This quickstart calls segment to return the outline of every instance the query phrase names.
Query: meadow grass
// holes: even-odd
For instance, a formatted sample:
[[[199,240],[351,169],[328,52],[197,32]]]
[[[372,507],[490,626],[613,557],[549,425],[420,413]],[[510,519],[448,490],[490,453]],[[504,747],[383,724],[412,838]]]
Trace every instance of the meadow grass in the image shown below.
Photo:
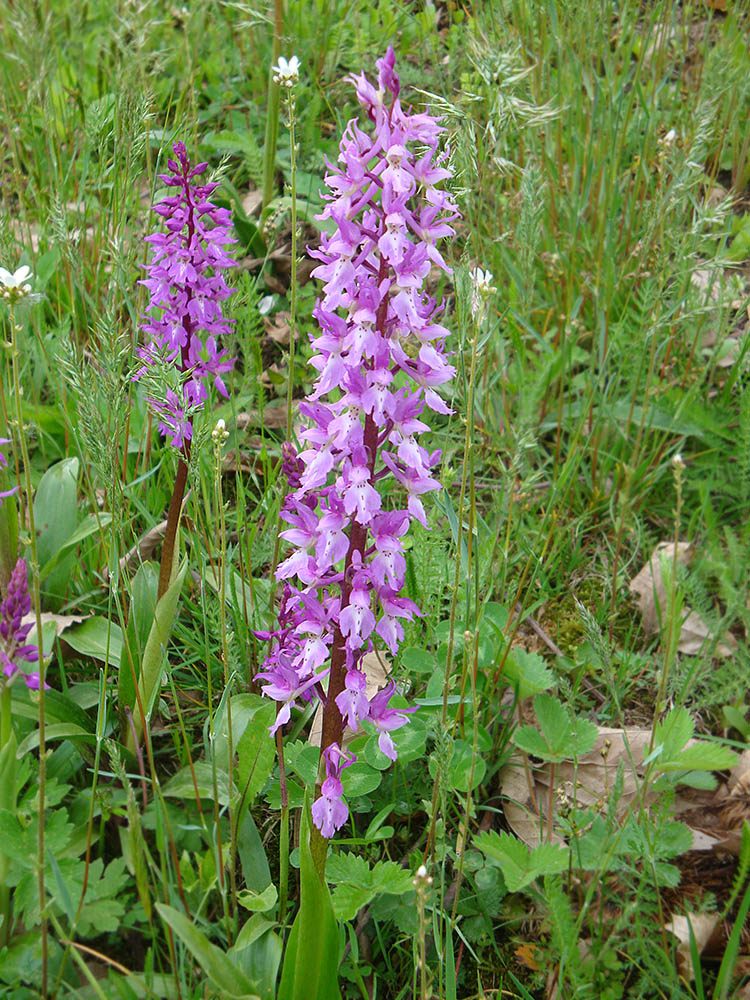
[[[14,738],[19,748],[13,794],[0,811],[0,848],[14,904],[0,955],[0,995],[12,997],[204,997],[275,995],[276,971],[298,901],[299,836],[304,787],[314,784],[318,749],[308,744],[311,711],[294,715],[284,735],[284,781],[254,678],[266,654],[253,630],[273,628],[276,545],[287,402],[310,389],[308,336],[317,292],[301,248],[315,243],[325,158],[334,159],[341,129],[358,111],[347,73],[367,72],[392,42],[406,99],[445,116],[462,220],[448,251],[455,275],[437,279],[458,371],[450,415],[436,422],[431,447],[442,449],[441,491],[428,502],[431,531],[416,528],[408,552],[407,593],[428,613],[410,625],[392,674],[420,709],[399,736],[399,763],[384,772],[366,735],[352,745],[362,759],[350,817],[329,860],[344,997],[739,997],[748,943],[729,936],[719,960],[690,975],[664,923],[685,908],[721,913],[734,886],[728,929],[742,924],[749,845],[701,899],[680,895],[690,880],[684,824],[675,821],[675,787],[646,765],[641,796],[618,820],[622,770],[596,812],[572,800],[541,833],[585,845],[564,869],[517,841],[528,879],[518,886],[510,873],[502,778],[517,731],[534,720],[530,696],[550,689],[571,722],[570,759],[583,755],[585,724],[652,729],[650,748],[667,747],[685,708],[700,736],[747,742],[750,396],[746,393],[750,184],[748,12],[741,4],[507,0],[478,4],[286,0],[280,50],[271,5],[214,2],[186,7],[128,1],[6,3],[0,23],[0,266],[31,265],[36,300],[3,312],[3,407],[12,479],[33,488],[37,557],[32,558],[28,501],[19,498],[19,539],[44,613],[79,617],[44,625],[48,690],[43,698],[12,685]],[[171,619],[153,634],[157,559],[177,461],[157,431],[135,373],[150,204],[174,139],[221,182],[215,200],[234,211],[238,239],[228,400],[213,398],[196,425],[178,562],[185,561]],[[279,51],[302,61],[296,100],[296,157],[290,157],[282,103],[270,201],[246,196],[263,192],[270,64]],[[663,564],[667,598],[656,634],[647,632],[628,584],[661,541],[692,542],[690,565]],[[133,753],[134,689],[147,661],[159,672],[149,733]],[[294,353],[268,333],[290,310],[294,216],[299,228]],[[688,656],[678,648],[682,608],[699,611],[708,635]],[[473,266],[491,270],[494,293],[480,322],[471,310]],[[285,793],[291,810],[289,903],[281,886],[287,842],[278,811]],[[678,773],[719,771],[725,758],[708,756]],[[210,438],[219,417],[226,421],[227,442]]]

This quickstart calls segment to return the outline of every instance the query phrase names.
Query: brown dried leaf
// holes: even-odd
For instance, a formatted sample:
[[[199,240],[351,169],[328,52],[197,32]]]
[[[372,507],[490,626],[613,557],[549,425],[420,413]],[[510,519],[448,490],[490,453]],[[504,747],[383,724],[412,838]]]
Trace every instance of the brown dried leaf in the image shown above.
[[[661,558],[665,557],[671,561],[674,557],[675,547],[673,542],[661,542],[655,548],[648,562],[630,582],[629,590],[638,596],[638,604],[642,617],[643,630],[648,634],[658,633],[660,626],[660,620],[664,620],[667,606],[667,595],[662,576]],[[687,542],[678,542],[677,547],[677,562],[683,565],[688,565],[692,552],[692,545]]]
[[[266,335],[275,342],[282,346],[287,346],[290,341],[290,321],[291,315],[289,311],[280,311],[271,317],[267,317],[264,322]]]
[[[270,429],[278,429],[286,426],[287,414],[287,405],[285,400],[278,400],[268,404],[263,408],[262,422],[260,414],[257,410],[237,413],[237,430],[244,430],[248,428],[262,425]]]
[[[674,915],[666,925],[666,930],[678,939],[677,955],[678,969],[681,975],[692,981],[695,977],[695,971],[693,967],[690,944],[690,928],[691,926],[699,955],[706,949],[714,935],[721,932],[719,914],[693,913],[686,915]]]
[[[644,631],[648,634],[656,634],[660,629],[660,623],[667,619],[668,597],[663,579],[661,560],[666,559],[671,565],[675,554],[675,544],[671,542],[661,542],[655,548],[648,562],[630,582],[629,590],[637,595]],[[678,651],[688,655],[698,655],[711,637],[709,627],[698,613],[686,607],[678,644]],[[687,566],[692,555],[692,545],[687,542],[677,542],[677,563]],[[733,636],[726,634],[723,641],[716,648],[716,655],[726,657],[731,655],[736,643]]]
[[[261,207],[263,198],[262,191],[258,189],[248,192],[243,198],[241,204],[242,208],[247,216],[250,217]]]

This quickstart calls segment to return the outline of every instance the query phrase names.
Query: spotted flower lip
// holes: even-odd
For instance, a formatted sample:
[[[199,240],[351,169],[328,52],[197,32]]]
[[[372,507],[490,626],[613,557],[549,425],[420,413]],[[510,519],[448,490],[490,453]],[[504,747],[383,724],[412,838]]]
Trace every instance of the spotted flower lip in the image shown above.
[[[320,218],[336,224],[309,253],[318,263],[311,274],[323,283],[313,314],[320,328],[311,337],[312,391],[298,409],[303,422],[298,450],[288,442],[283,449],[283,469],[290,487],[281,514],[287,525],[280,536],[293,547],[275,573],[285,584],[278,628],[260,677],[267,682],[263,692],[282,704],[274,729],[288,719],[297,698],[327,696],[317,679],[327,670],[333,703],[345,727],[355,732],[367,719],[376,727],[380,750],[393,761],[398,753],[390,733],[408,723],[410,710],[389,708],[394,686],[369,694],[362,659],[371,650],[386,649],[394,656],[404,636],[404,625],[422,614],[415,603],[401,594],[406,579],[405,537],[413,519],[428,527],[422,496],[440,487],[434,473],[441,454],[426,450],[420,437],[429,431],[426,412],[451,413],[439,390],[456,374],[444,348],[449,331],[437,321],[440,309],[425,287],[431,267],[450,271],[436,243],[451,234],[459,211],[449,193],[439,186],[452,175],[445,154],[438,149],[444,129],[434,116],[403,110],[393,48],[378,63],[377,85],[363,74],[350,78],[370,125],[366,130],[353,120],[345,127],[336,163],[328,163],[326,204]],[[313,821],[327,838],[345,823],[348,811],[342,797],[340,741],[334,740],[323,752],[327,771],[313,808]]]
[[[151,258],[145,269],[148,275],[139,282],[148,290],[149,299],[141,325],[148,342],[137,351],[144,364],[135,376],[136,380],[144,376],[150,366],[173,365],[180,377],[179,393],[169,389],[164,400],[149,398],[159,419],[159,430],[175,448],[183,449],[192,437],[192,416],[205,404],[211,383],[223,397],[229,396],[223,376],[233,368],[234,361],[220,345],[220,339],[231,331],[233,321],[224,317],[222,303],[234,293],[223,278],[223,272],[236,265],[229,249],[237,242],[231,235],[231,216],[228,210],[216,206],[209,199],[217,183],[199,184],[194,180],[206,171],[208,163],[191,166],[184,143],[176,142],[173,147],[176,159],[168,159],[169,173],[158,176],[166,188],[179,188],[179,193],[163,198],[152,210],[165,220],[166,232],[156,232],[144,239],[151,246]]]

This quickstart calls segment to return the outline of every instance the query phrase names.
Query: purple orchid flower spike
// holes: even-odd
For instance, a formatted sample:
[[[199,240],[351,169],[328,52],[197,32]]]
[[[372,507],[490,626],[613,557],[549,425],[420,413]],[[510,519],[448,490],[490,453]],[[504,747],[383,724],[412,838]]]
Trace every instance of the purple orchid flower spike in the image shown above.
[[[344,728],[356,731],[366,719],[377,729],[380,750],[393,761],[397,750],[390,734],[407,723],[410,710],[389,708],[395,685],[368,697],[362,656],[379,645],[395,655],[404,636],[404,624],[421,615],[417,605],[401,594],[406,576],[405,537],[413,519],[428,526],[422,496],[440,487],[433,473],[441,457],[420,444],[420,436],[429,430],[424,412],[451,413],[439,390],[456,374],[444,351],[448,330],[436,321],[440,309],[425,287],[432,267],[450,271],[436,243],[454,233],[451,223],[459,216],[453,199],[440,185],[452,175],[438,144],[445,129],[430,115],[403,110],[393,48],[378,63],[377,84],[363,74],[350,78],[370,124],[367,131],[351,120],[345,129],[335,164],[328,164],[326,206],[321,216],[336,225],[310,253],[319,263],[312,273],[324,284],[313,314],[320,328],[311,338],[313,389],[298,410],[305,424],[299,435],[299,454],[288,442],[283,449],[283,467],[289,486],[282,516],[287,525],[281,536],[294,547],[276,570],[288,589],[282,604],[282,624],[263,669],[264,692],[282,705],[276,726],[287,720],[297,694],[324,697],[322,756],[326,773],[313,808],[313,820],[324,838],[330,838],[348,818],[340,775],[351,756],[342,751]],[[327,688],[318,682],[327,673]]]
[[[230,332],[232,321],[224,317],[221,304],[234,292],[226,284],[222,272],[236,265],[228,250],[236,241],[230,236],[231,216],[227,210],[214,205],[208,198],[219,185],[215,183],[199,184],[195,180],[207,170],[207,162],[191,167],[184,144],[176,141],[173,148],[176,159],[168,159],[169,173],[158,176],[165,186],[179,190],[154,206],[153,211],[164,219],[167,231],[154,233],[146,238],[152,249],[146,277],[140,281],[150,295],[142,327],[149,341],[137,351],[144,364],[134,378],[142,377],[150,366],[160,363],[173,364],[182,377],[180,395],[169,389],[165,400],[149,399],[158,417],[159,430],[176,449],[186,450],[192,437],[192,414],[204,404],[210,383],[224,398],[228,395],[223,376],[235,365],[226,350],[219,347],[219,339]]]
[[[37,662],[39,658],[38,646],[25,642],[32,627],[32,622],[23,623],[23,619],[28,615],[31,609],[31,599],[28,586],[28,575],[26,561],[19,557],[8,584],[7,595],[0,605],[0,662],[5,683],[12,682],[15,676],[20,676],[30,690],[38,690],[40,685],[40,676],[38,672],[27,670],[24,664]]]

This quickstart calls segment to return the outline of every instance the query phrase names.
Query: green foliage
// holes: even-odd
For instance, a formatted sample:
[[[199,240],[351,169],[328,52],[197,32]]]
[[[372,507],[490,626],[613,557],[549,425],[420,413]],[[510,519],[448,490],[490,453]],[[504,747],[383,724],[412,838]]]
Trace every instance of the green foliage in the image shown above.
[[[413,890],[412,874],[392,862],[383,861],[370,866],[365,859],[354,854],[346,852],[330,856],[326,866],[326,879],[336,885],[332,898],[334,912],[338,920],[353,920],[361,909],[367,905],[377,896],[383,894],[402,895]]]
[[[534,699],[534,708],[539,725],[539,730],[529,726],[518,727],[513,736],[513,741],[519,748],[544,760],[552,762],[558,762],[587,753],[593,745],[598,733],[597,727],[587,720],[571,716],[567,709],[553,696],[546,694],[538,694]]]
[[[474,843],[485,855],[500,866],[508,891],[516,892],[528,887],[539,877],[562,872],[568,869],[570,862],[570,851],[567,847],[551,844],[542,844],[532,848],[510,834],[488,831],[475,839]]]

